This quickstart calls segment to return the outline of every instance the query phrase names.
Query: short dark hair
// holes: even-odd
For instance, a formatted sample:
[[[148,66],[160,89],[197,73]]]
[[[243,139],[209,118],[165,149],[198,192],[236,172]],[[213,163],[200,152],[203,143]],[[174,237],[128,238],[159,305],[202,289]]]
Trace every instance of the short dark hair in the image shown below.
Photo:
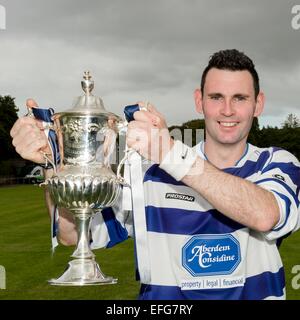
[[[201,91],[203,96],[204,87],[207,74],[210,69],[215,68],[222,70],[241,71],[245,70],[249,71],[252,76],[253,80],[255,95],[256,99],[260,90],[259,81],[259,77],[254,64],[252,60],[248,56],[241,52],[235,49],[228,49],[226,50],[222,50],[213,54],[210,58],[209,62],[206,68],[204,69],[201,80]]]

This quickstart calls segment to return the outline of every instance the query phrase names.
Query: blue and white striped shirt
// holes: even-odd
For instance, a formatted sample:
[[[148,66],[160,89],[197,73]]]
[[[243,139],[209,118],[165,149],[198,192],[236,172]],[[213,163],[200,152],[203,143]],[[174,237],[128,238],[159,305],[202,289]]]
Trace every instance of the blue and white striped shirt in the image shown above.
[[[298,160],[287,151],[277,148],[258,148],[248,143],[246,153],[234,167],[224,169],[223,171],[248,180],[273,193],[280,207],[280,221],[273,229],[265,233],[252,230],[230,219],[215,209],[199,194],[191,188],[173,178],[156,165],[151,165],[146,171],[144,177],[144,190],[148,245],[151,267],[151,282],[146,284],[141,278],[140,299],[281,299],[285,299],[285,282],[283,266],[278,250],[278,246],[284,237],[300,228],[299,198],[300,182],[300,166]],[[113,245],[127,237],[126,229],[132,234],[132,220],[127,220],[119,204],[113,211],[107,208],[103,215],[111,218],[104,218],[105,225],[101,214],[97,214],[92,223],[93,248]],[[196,146],[200,157],[205,158],[202,148],[203,142]]]

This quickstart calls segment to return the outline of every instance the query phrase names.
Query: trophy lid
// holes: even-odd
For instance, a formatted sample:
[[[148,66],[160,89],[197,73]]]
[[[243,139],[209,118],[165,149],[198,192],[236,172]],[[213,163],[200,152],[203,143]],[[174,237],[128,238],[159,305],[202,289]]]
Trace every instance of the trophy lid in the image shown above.
[[[93,95],[92,91],[94,88],[94,81],[90,79],[92,78],[89,71],[85,71],[84,74],[83,79],[81,83],[82,88],[85,94],[76,98],[71,109],[69,109],[63,112],[57,113],[54,115],[54,119],[66,115],[73,115],[71,114],[78,115],[80,114],[85,115],[96,115],[106,116],[109,118],[113,117],[119,120],[123,120],[121,118],[105,109],[104,104],[101,98]]]

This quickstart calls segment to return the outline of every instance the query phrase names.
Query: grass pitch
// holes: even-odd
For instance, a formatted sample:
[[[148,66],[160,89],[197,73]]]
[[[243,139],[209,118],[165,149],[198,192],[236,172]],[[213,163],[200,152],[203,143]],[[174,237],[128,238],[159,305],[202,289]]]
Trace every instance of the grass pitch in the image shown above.
[[[43,190],[36,186],[18,186],[7,188],[0,188],[0,264],[6,268],[6,290],[0,290],[0,299],[43,300],[53,299],[72,300],[76,299],[101,300],[115,299],[120,300],[129,300],[137,298],[139,288],[139,284],[135,279],[133,240],[128,240],[110,249],[102,249],[94,250],[98,263],[105,274],[118,278],[118,284],[99,286],[71,287],[51,286],[46,280],[60,276],[66,267],[74,248],[61,246],[56,248],[53,256],[51,250],[50,223],[44,202]]]
[[[68,287],[50,286],[46,281],[61,275],[66,267],[74,248],[59,246],[52,257],[50,245],[50,225],[44,202],[43,190],[36,186],[19,186],[0,188],[0,264],[6,268],[6,290],[0,290],[0,300],[80,300],[130,300],[138,298],[139,283],[135,281],[133,240],[128,240],[110,249],[93,250],[104,273],[118,278],[118,284],[114,285],[78,287]],[[292,288],[292,279],[297,275],[292,273],[293,265],[300,265],[300,232],[297,232],[284,241],[280,250],[286,273],[287,299],[300,299],[300,289]],[[300,278],[297,282],[300,287]]]

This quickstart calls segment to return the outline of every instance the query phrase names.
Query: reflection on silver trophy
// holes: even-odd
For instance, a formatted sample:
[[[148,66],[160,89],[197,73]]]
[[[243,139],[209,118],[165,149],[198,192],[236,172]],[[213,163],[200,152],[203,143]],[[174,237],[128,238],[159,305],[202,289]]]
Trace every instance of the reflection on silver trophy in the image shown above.
[[[121,118],[114,114],[105,110],[102,100],[92,94],[94,83],[91,79],[89,72],[85,72],[84,79],[81,83],[85,94],[77,98],[72,109],[65,112],[57,113],[53,116],[55,130],[58,138],[61,161],[59,166],[51,178],[48,178],[45,182],[53,200],[58,207],[68,208],[75,218],[78,236],[77,248],[72,255],[74,259],[70,261],[66,270],[58,279],[53,279],[48,282],[54,285],[93,285],[110,284],[118,282],[115,278],[104,275],[95,259],[94,255],[90,248],[89,239],[89,227],[92,216],[101,209],[113,205],[120,192],[123,181],[119,174],[115,174],[110,165],[117,143],[117,135],[124,122]]]

